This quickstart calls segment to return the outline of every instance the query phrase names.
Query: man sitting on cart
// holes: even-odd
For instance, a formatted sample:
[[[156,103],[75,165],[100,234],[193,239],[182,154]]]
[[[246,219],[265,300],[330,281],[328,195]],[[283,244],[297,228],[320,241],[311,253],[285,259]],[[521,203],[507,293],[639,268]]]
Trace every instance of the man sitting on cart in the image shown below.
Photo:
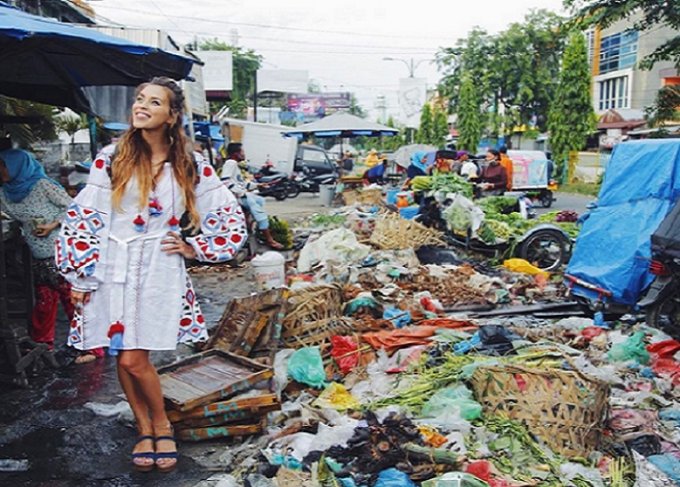
[[[488,149],[486,156],[487,165],[482,172],[477,184],[477,188],[479,189],[478,196],[491,196],[502,195],[505,191],[507,187],[507,172],[500,162],[500,152],[494,149]]]

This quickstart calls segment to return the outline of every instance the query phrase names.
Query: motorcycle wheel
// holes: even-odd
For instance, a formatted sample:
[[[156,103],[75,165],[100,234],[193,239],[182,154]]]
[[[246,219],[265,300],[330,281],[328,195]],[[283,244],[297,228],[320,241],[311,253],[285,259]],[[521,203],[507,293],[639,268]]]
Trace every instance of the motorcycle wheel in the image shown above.
[[[288,197],[286,188],[285,190],[284,188],[283,190],[275,192],[272,196],[278,201],[282,201],[284,200]]]
[[[675,293],[671,293],[670,295],[646,309],[646,325],[659,329],[677,340],[680,339],[680,297]]]
[[[553,195],[552,191],[548,190],[546,190],[541,192],[539,199],[543,208],[549,208],[552,206],[553,200]]]
[[[568,260],[568,240],[561,232],[554,230],[547,229],[538,231],[524,240],[521,244],[517,253],[517,256],[531,263],[542,270],[550,272],[557,269]]]
[[[287,186],[287,197],[290,198],[296,198],[300,193],[300,188],[299,184],[292,182],[294,183],[289,183]]]

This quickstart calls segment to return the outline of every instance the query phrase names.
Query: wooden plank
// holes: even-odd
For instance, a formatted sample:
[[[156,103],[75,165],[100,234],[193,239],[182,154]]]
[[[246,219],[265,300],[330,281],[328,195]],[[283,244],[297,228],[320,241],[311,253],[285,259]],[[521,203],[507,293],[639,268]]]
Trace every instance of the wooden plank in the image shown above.
[[[185,401],[190,400],[195,397],[204,395],[205,391],[195,388],[184,382],[177,379],[170,375],[161,376],[161,386],[164,396],[172,402],[181,403]]]
[[[218,426],[235,422],[250,423],[261,417],[263,417],[270,412],[281,410],[281,405],[273,405],[271,406],[249,410],[245,409],[235,411],[222,415],[205,418],[192,418],[179,422],[173,423],[177,429],[197,428],[201,427]]]
[[[243,398],[236,397],[226,401],[218,402],[199,407],[186,412],[174,411],[168,411],[168,416],[171,422],[180,421],[191,418],[200,418],[213,416],[244,409],[248,410],[280,404],[275,394],[267,393],[261,395]]]
[[[199,428],[191,428],[180,430],[177,432],[179,439],[185,441],[201,441],[227,437],[253,435],[261,433],[266,425],[262,422],[257,424],[243,425],[222,426]]]

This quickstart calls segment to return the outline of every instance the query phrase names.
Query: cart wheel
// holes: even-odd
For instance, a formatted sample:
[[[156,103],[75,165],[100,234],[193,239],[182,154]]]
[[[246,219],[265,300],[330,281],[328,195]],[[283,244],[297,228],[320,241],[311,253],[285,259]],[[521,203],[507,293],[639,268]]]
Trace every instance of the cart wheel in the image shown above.
[[[568,255],[569,241],[560,231],[549,229],[545,229],[537,231],[524,240],[521,244],[517,253],[519,257],[529,262],[544,271],[554,271],[568,261]]]
[[[551,207],[554,200],[552,191],[548,190],[546,190],[541,192],[540,197],[540,201],[542,205],[543,208],[549,208]]]

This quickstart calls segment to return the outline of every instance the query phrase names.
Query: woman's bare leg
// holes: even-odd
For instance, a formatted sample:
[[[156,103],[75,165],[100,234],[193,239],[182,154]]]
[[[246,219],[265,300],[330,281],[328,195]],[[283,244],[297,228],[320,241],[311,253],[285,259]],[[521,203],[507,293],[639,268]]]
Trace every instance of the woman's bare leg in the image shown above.
[[[134,387],[135,392],[141,396],[142,401],[151,417],[151,425],[154,436],[163,436],[171,434],[171,428],[166,412],[159,377],[154,366],[149,361],[149,352],[145,350],[130,350],[121,352],[119,359],[119,366],[129,377]],[[169,440],[162,440],[156,443],[156,452],[176,452],[176,446],[174,442]],[[156,463],[163,467],[168,467],[177,461],[173,458],[162,458]]]

